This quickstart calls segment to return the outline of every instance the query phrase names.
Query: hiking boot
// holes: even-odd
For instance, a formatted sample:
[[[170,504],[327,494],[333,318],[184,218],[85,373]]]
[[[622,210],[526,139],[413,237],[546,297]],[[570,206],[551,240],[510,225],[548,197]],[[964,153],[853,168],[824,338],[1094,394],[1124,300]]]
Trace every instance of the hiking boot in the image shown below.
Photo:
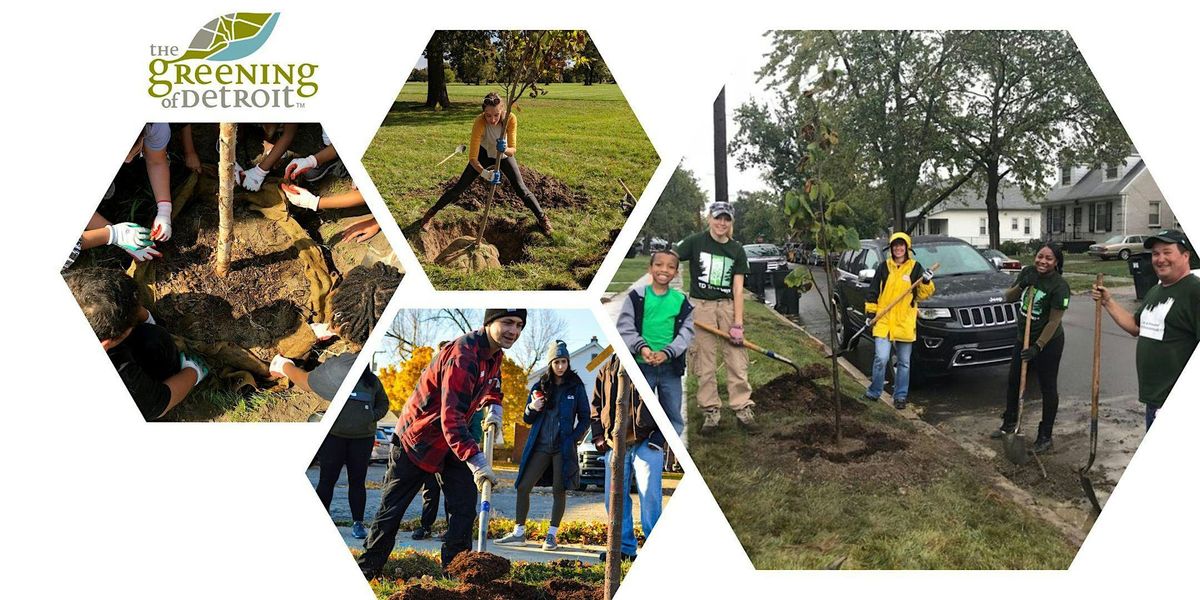
[[[905,409],[907,405],[907,400],[903,398],[893,398],[893,404],[894,408],[899,411]]]
[[[526,537],[525,533],[518,534],[513,532],[495,542],[499,544],[524,544],[526,541]]]
[[[756,431],[758,427],[755,421],[751,405],[747,406],[735,412],[739,425],[749,431]]]
[[[1012,434],[1015,430],[1015,425],[1008,425],[1006,424],[990,433],[989,437],[992,439],[1001,439],[1007,435]]]
[[[708,433],[717,429],[721,418],[720,409],[706,409],[704,412],[704,421],[701,429],[701,433]]]
[[[1035,454],[1043,454],[1053,450],[1053,439],[1049,437],[1044,438],[1038,437],[1035,442],[1032,449]]]
[[[367,531],[364,525],[361,521],[355,521],[352,525],[351,535],[356,539],[365,539],[367,536]]]
[[[412,538],[414,540],[421,540],[429,538],[431,534],[430,530],[422,526],[413,531]]]
[[[543,550],[558,550],[558,545],[556,539],[556,534],[547,533],[543,542],[542,547]]]
[[[544,235],[549,236],[552,234],[553,230],[552,226],[547,216],[543,215],[538,218],[538,225]]]

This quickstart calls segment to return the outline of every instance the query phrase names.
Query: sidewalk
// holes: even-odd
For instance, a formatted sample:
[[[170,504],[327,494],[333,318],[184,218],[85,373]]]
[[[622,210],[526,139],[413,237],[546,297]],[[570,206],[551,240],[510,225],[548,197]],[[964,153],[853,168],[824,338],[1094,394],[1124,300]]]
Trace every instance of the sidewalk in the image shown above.
[[[495,540],[490,540],[487,547],[488,552],[502,556],[510,560],[543,563],[561,559],[579,560],[589,564],[599,564],[599,553],[606,548],[599,546],[591,546],[560,544],[558,550],[552,551],[542,550],[540,542],[530,541],[521,546],[495,544]],[[399,550],[407,548],[423,552],[440,553],[442,541],[427,539],[418,541],[411,538],[412,532],[400,531],[397,537],[395,549]],[[337,527],[347,547],[362,550],[363,541],[351,537],[351,527]],[[474,549],[474,539],[471,545]]]

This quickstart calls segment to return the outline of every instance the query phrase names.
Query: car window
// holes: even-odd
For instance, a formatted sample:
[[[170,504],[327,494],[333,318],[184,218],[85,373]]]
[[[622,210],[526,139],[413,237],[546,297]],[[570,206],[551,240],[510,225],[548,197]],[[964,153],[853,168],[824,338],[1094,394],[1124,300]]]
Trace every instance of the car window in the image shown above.
[[[850,256],[846,270],[855,275],[861,269],[862,259],[866,252],[866,250],[857,250],[859,251],[847,252]]]
[[[881,259],[879,254],[875,249],[871,248],[866,251],[863,263],[859,270],[866,269],[874,269],[879,263]]]
[[[1129,240],[1130,243],[1141,243],[1144,241],[1142,236],[1131,236]]]
[[[919,245],[914,248],[917,260],[926,268],[931,268],[935,263],[940,265],[937,276],[948,276],[962,274],[994,271],[994,267],[973,247],[967,244],[941,243],[939,244]]]
[[[1115,244],[1122,243],[1124,239],[1124,236],[1119,235],[1108,238],[1103,244]]]

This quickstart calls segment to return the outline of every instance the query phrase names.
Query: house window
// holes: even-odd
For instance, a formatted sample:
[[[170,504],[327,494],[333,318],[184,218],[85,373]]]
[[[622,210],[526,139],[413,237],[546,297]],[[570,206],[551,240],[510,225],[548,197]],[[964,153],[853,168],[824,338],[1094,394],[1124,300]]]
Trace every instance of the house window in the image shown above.
[[[1148,224],[1150,228],[1160,228],[1160,202],[1149,202],[1149,222]]]
[[[1024,235],[1031,235],[1031,218],[1026,217],[1024,220]]]
[[[1053,207],[1048,207],[1046,216],[1050,233],[1063,233],[1065,229],[1066,206],[1055,206]]]
[[[1060,184],[1063,186],[1067,186],[1071,185],[1071,174],[1072,170],[1070,166],[1066,165],[1060,167]]]
[[[1011,220],[1011,230],[1016,232],[1019,228],[1019,219],[1015,217],[1014,216]]]
[[[982,237],[982,235],[987,235],[987,222],[986,218],[982,217],[979,220],[979,233]]]
[[[1105,167],[1104,180],[1107,181],[1115,180],[1119,177],[1120,165],[1118,164],[1106,164]]]
[[[1112,202],[1100,202],[1092,205],[1091,216],[1089,224],[1089,231],[1094,232],[1107,232],[1112,231]]]

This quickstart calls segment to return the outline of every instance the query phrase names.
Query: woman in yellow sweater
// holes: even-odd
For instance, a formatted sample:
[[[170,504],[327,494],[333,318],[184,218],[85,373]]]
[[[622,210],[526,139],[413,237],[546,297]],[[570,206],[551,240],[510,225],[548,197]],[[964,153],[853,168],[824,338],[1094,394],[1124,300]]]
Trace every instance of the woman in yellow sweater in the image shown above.
[[[442,209],[459,198],[478,178],[490,185],[500,185],[502,173],[508,180],[524,203],[534,214],[542,231],[549,236],[552,228],[537,199],[524,183],[515,157],[517,120],[515,115],[509,115],[506,128],[502,131],[506,108],[504,100],[493,91],[485,96],[482,103],[482,114],[474,120],[469,148],[469,162],[456,185],[444,193],[430,209],[406,230],[413,231],[419,228],[429,230],[431,219]],[[497,157],[501,158],[496,170]]]

